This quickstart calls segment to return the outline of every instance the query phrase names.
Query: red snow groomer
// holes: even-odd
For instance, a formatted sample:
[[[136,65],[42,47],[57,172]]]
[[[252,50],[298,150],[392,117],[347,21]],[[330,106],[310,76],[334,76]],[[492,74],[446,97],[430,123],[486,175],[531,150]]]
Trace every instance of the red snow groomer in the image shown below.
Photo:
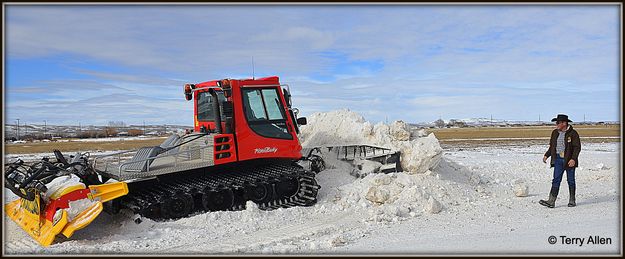
[[[291,105],[291,95],[287,85],[280,84],[278,77],[238,80],[228,79],[183,85],[186,100],[194,100],[194,132],[172,135],[160,145],[106,155],[90,157],[79,153],[68,159],[55,149],[56,163],[47,158],[39,164],[47,166],[27,165],[20,161],[8,164],[4,185],[18,195],[19,199],[5,206],[8,215],[43,246],[51,245],[56,235],[61,233],[68,237],[75,231],[86,226],[103,210],[113,214],[123,209],[131,210],[138,217],[134,220],[139,223],[142,217],[158,220],[177,219],[201,212],[245,209],[247,201],[252,201],[261,209],[266,210],[296,206],[310,206],[316,203],[319,186],[314,173],[323,170],[325,166],[320,154],[331,151],[341,160],[365,159],[374,160],[387,165],[383,172],[400,170],[399,153],[386,148],[364,145],[302,148],[298,138],[299,126],[306,124],[306,118],[297,118],[298,110]]]

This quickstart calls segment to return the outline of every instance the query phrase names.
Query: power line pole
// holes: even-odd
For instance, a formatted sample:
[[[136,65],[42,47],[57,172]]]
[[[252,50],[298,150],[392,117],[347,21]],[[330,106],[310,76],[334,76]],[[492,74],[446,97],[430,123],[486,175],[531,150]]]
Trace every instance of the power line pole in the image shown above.
[[[19,120],[21,119],[16,119],[17,121],[17,140],[19,140]]]
[[[44,131],[43,138],[45,139],[46,138],[47,124],[46,120],[44,120]]]
[[[141,135],[145,135],[145,121],[143,121],[143,134]]]

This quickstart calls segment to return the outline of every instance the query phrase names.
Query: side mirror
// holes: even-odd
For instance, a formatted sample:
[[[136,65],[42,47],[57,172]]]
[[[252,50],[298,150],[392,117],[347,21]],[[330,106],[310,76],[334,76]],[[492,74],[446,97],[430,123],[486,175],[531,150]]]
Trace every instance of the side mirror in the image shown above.
[[[297,118],[297,124],[300,125],[305,125],[307,124],[307,120],[306,117],[300,117],[302,118]]]

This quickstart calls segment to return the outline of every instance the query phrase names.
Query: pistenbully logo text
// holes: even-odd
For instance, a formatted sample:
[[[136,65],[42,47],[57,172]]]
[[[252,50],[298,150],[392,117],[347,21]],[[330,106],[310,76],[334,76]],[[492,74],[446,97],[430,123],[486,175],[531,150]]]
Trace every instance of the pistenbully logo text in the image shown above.
[[[266,147],[262,148],[256,148],[255,151],[256,154],[269,153],[276,153],[278,149],[275,147]]]

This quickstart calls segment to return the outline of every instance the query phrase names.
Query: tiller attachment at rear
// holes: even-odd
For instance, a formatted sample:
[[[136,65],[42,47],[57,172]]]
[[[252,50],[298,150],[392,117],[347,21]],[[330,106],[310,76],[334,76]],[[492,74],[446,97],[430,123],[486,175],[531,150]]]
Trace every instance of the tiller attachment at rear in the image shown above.
[[[71,156],[69,163],[59,150],[54,150],[56,162],[51,162],[49,158],[45,157],[39,162],[28,164],[19,159],[6,165],[5,170],[5,186],[20,198],[5,205],[5,213],[34,239],[43,246],[48,246],[53,243],[56,235],[61,234],[69,238],[77,230],[84,228],[96,218],[104,208],[102,203],[127,194],[128,190],[126,183],[112,181],[105,183],[108,179],[104,179],[88,164],[88,153]]]
[[[351,163],[354,167],[351,175],[360,178],[364,177],[370,173],[390,173],[402,171],[401,160],[401,152],[390,148],[365,144],[354,144],[350,145],[325,146],[311,147],[303,147],[302,152],[304,154],[303,163],[307,163],[311,171],[318,172],[323,171],[326,167],[324,159],[334,159],[344,161]]]

